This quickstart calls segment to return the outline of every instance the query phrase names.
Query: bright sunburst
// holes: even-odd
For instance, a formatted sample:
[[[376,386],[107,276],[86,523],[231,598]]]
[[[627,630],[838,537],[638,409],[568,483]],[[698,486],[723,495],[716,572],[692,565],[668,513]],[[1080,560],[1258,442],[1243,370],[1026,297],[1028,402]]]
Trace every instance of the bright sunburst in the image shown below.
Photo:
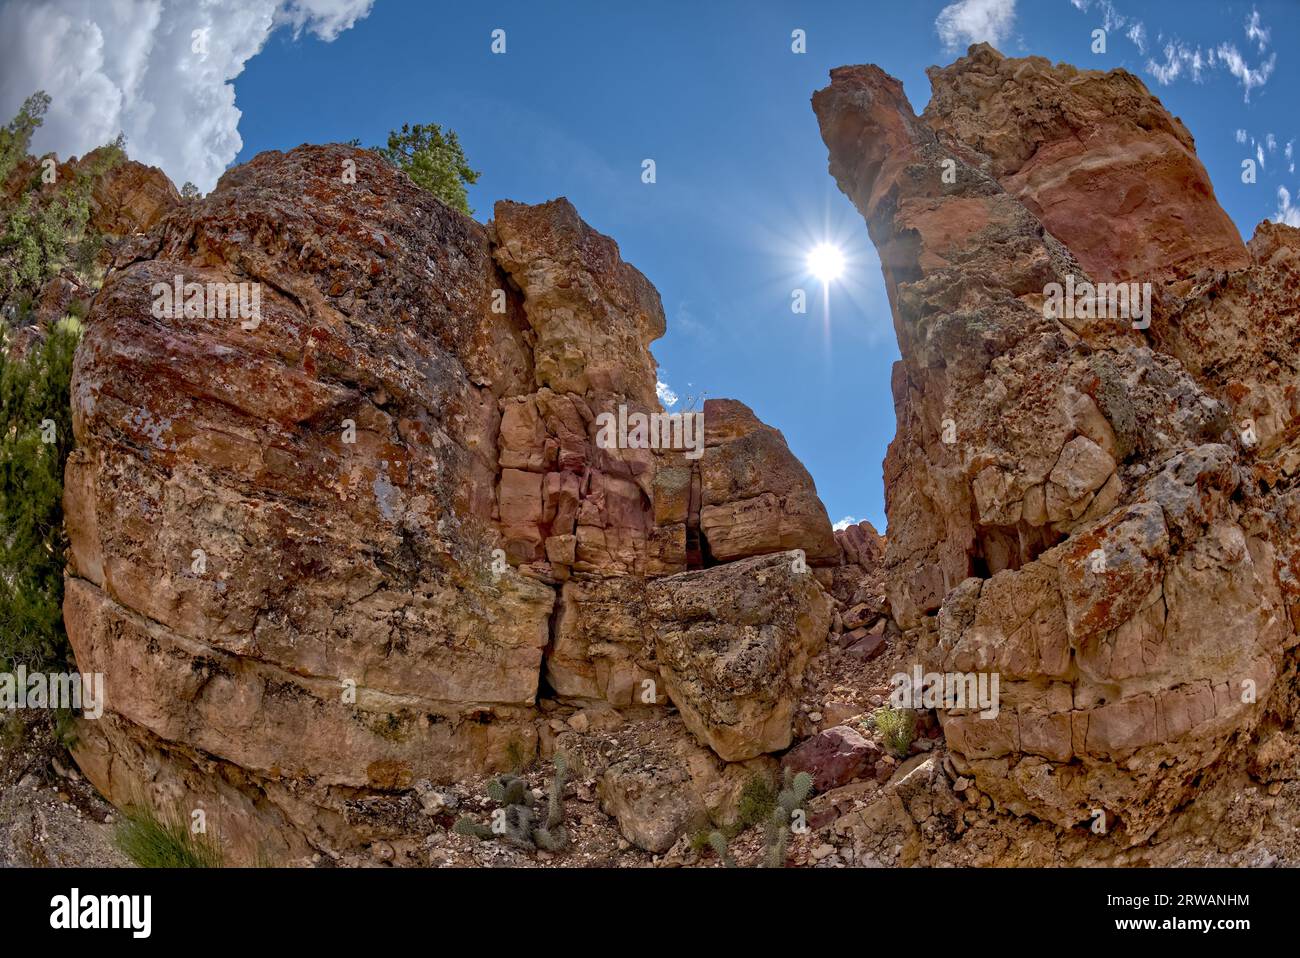
[[[810,272],[823,283],[828,284],[841,276],[844,270],[844,256],[840,248],[830,243],[822,242],[815,246],[809,253],[807,257],[807,266]]]

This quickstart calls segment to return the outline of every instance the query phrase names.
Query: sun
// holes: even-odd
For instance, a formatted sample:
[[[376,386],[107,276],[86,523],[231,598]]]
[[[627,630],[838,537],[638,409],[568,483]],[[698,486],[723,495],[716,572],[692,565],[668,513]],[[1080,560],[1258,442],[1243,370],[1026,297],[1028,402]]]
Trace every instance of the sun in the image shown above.
[[[844,268],[844,256],[840,248],[830,243],[823,242],[816,245],[807,255],[807,266],[810,272],[824,284],[828,284],[842,275]]]

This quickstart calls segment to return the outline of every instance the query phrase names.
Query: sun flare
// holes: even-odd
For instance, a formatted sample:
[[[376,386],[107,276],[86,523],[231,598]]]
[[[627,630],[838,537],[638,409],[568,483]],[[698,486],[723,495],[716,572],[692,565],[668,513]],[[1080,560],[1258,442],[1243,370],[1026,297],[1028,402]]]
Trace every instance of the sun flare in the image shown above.
[[[810,272],[823,283],[828,284],[842,275],[844,268],[844,257],[842,252],[837,246],[823,242],[814,247],[807,256],[807,266]]]

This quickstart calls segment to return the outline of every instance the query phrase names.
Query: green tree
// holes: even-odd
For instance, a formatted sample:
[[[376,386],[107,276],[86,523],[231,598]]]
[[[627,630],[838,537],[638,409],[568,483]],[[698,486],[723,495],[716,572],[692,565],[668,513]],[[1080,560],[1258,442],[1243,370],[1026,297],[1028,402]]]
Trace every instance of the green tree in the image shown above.
[[[69,395],[73,358],[81,333],[80,323],[70,316],[54,325],[42,343],[33,347],[20,359],[11,359],[6,343],[0,346],[0,670],[11,671],[20,663],[37,670],[63,666],[69,656],[62,620],[63,576],[67,539],[63,526],[62,483],[64,465],[73,445]],[[0,326],[5,341],[8,331]]]
[[[90,153],[74,172],[62,170],[57,185],[47,190],[39,175],[32,178],[10,209],[0,209],[0,305],[36,298],[44,284],[66,266],[72,266],[89,279],[103,238],[87,230],[90,214],[90,199],[96,180],[125,158],[125,137],[120,134],[114,141]],[[18,116],[5,128],[0,128],[0,182],[22,161],[34,130],[40,126],[50,98],[40,91],[28,98]]]
[[[473,212],[468,203],[466,185],[476,183],[480,173],[470,167],[455,132],[449,130],[445,135],[438,124],[403,124],[401,130],[390,132],[386,147],[375,148],[377,152],[393,165],[405,171],[415,183],[454,208],[468,215]]]
[[[71,658],[62,621],[63,577],[67,544],[62,512],[63,470],[73,444],[70,397],[73,356],[82,331],[79,321],[70,315],[41,331],[19,358],[11,347],[9,325],[0,318],[0,670],[11,670],[20,663],[42,671],[63,667]],[[66,267],[78,270],[90,280],[102,238],[88,229],[91,194],[96,180],[123,159],[125,142],[122,136],[88,155],[74,169],[63,166],[52,184],[32,175],[10,203],[0,208],[0,316],[16,316],[22,325],[32,302],[47,281]],[[50,100],[43,92],[27,99],[15,120],[0,129],[0,180],[6,179],[26,161],[32,134],[40,125]]]
[[[43,91],[37,91],[25,100],[16,117],[6,127],[0,128],[0,184],[3,184],[18,165],[28,154],[33,133],[42,125],[44,116],[50,104],[50,97]]]
[[[89,197],[81,191],[74,188],[62,191],[45,201],[36,193],[25,193],[5,219],[3,232],[0,232],[0,300],[9,300],[17,296],[35,296],[41,288],[69,259],[74,246],[83,239],[89,215]]]

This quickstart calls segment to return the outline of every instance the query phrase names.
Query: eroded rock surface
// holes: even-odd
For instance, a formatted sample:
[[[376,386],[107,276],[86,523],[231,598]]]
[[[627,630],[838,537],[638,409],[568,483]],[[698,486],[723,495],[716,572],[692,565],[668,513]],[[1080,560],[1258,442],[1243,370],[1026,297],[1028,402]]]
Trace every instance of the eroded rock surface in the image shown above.
[[[1177,278],[1196,268],[1239,269],[1250,263],[1236,226],[1218,204],[1208,174],[1197,157],[1192,136],[1179,119],[1170,115],[1137,77],[1125,71],[1082,70],[1039,57],[1005,58],[987,44],[978,44],[951,65],[928,69],[933,95],[922,116],[943,143],[992,176],[1035,215],[1051,233],[1066,242],[1087,273],[1098,281],[1140,278],[1143,282]]]
[[[1265,225],[1247,253],[1214,196],[1185,130],[1125,71],[1087,72],[1033,58],[1009,61],[983,44],[948,69],[930,71],[936,95],[922,118],[915,117],[898,82],[872,66],[839,68],[813,100],[836,180],[861,211],[880,254],[902,356],[893,373],[898,432],[885,462],[889,530],[884,568],[893,615],[916,636],[928,666],[939,672],[997,672],[1002,704],[995,718],[956,708],[940,712],[953,761],[998,803],[1067,827],[1103,821],[1126,842],[1141,841],[1194,792],[1194,780],[1262,720],[1296,637],[1292,595],[1296,550],[1291,456],[1295,302],[1294,229]],[[1126,317],[1055,318],[1042,308],[1050,284],[1131,278],[1156,287],[1150,330],[1134,329]]]
[[[656,654],[667,693],[680,710],[687,727],[724,759],[738,761],[786,748],[793,736],[793,720],[805,664],[821,647],[830,625],[831,602],[813,575],[799,569],[800,555],[793,552],[759,557],[660,579],[649,585],[648,603],[655,623]]]
[[[802,663],[827,633],[830,603],[809,563],[838,564],[840,554],[811,480],[778,433],[737,402],[709,400],[703,414],[718,426],[671,446],[601,439],[603,416],[662,415],[649,345],[665,328],[655,288],[563,199],[534,206],[501,202],[488,228],[445,207],[370,153],[332,145],[265,154],[225,175],[212,194],[152,220],[145,184],[120,183],[140,230],[97,298],[75,366],[73,401],[77,448],[68,462],[64,500],[72,549],[64,616],[80,668],[106,673],[107,714],[83,726],[76,759],[114,804],[204,807],[235,862],[336,856],[369,843],[401,846],[421,806],[415,784],[456,781],[553,753],[556,731],[538,706],[539,693],[576,708],[574,729],[621,708],[680,709],[730,789],[740,780],[728,765],[788,746]],[[159,290],[180,279],[186,297],[257,284],[257,315],[197,307],[158,312]],[[713,655],[707,643],[731,642],[732,654]],[[356,183],[344,182],[345,161],[356,162]],[[652,846],[663,836],[628,826]]]

